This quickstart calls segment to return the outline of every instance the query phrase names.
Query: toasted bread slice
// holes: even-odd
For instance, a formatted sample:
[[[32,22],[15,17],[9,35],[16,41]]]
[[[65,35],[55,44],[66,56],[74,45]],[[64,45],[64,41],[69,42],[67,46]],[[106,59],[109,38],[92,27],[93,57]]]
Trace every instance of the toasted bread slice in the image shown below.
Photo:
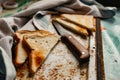
[[[87,36],[89,35],[87,29],[82,27],[80,27],[80,26],[65,20],[60,18],[56,18],[52,19],[54,20],[61,24],[65,27],[74,31],[80,34]]]
[[[41,30],[34,31],[24,30],[20,30],[22,31],[17,31],[15,34],[15,38],[17,42],[17,44],[15,48],[15,58],[14,63],[16,67],[17,67],[23,64],[24,63],[28,56],[28,52],[26,50],[26,45],[23,45],[23,41],[22,43],[23,39],[23,36],[26,35],[42,35],[42,36],[46,35],[51,34],[50,32]]]
[[[58,35],[52,34],[51,34],[44,36],[36,35],[28,36],[24,36],[24,40],[23,40],[26,44],[30,50],[29,59],[29,63],[30,73],[33,74],[34,74],[46,58],[48,54],[49,54],[51,50],[55,45],[58,41],[60,37]]]
[[[86,28],[92,31],[96,31],[95,26],[95,18],[91,15],[86,15],[72,14],[61,14],[61,17],[65,18],[67,20],[79,25],[82,27]]]

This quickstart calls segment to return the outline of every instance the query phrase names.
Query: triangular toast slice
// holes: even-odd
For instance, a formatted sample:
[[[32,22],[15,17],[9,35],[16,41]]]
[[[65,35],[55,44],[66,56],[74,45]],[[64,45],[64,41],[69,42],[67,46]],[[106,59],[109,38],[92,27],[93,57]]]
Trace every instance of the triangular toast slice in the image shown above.
[[[58,35],[54,34],[50,34],[45,36],[36,35],[28,36],[24,36],[24,40],[23,40],[26,45],[27,45],[30,50],[29,59],[29,64],[30,74],[34,74],[46,58],[47,56],[58,41],[60,37]]]
[[[83,35],[88,36],[89,34],[86,28],[80,27],[80,26],[65,20],[58,17],[59,18],[55,18],[52,20],[56,21],[65,27],[75,32]]]
[[[96,31],[95,28],[95,20],[94,16],[90,15],[86,15],[72,14],[61,14],[61,18],[62,17],[67,20],[79,25],[82,27],[86,28],[92,31]]]
[[[27,53],[26,48],[27,50],[26,45],[24,45],[22,41],[23,41],[23,36],[26,35],[40,35],[44,36],[52,33],[49,33],[51,32],[40,30],[33,31],[25,30],[21,30],[16,32],[14,37],[17,42],[15,49],[15,56],[14,63],[16,67],[17,67],[23,64],[27,58],[28,56],[28,51]]]

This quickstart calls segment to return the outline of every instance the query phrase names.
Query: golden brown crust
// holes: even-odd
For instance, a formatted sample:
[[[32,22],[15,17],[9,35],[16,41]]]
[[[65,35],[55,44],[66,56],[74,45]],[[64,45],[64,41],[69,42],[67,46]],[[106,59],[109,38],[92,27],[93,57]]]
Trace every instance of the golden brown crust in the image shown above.
[[[24,36],[23,38],[23,42],[26,47],[30,50],[32,49],[30,45],[26,42],[27,40],[27,36]]]
[[[96,18],[93,18],[93,24],[94,28],[95,29],[91,30],[95,32],[96,30]]]
[[[35,72],[37,68],[38,69],[42,63],[44,61],[45,57],[43,54],[43,51],[41,50],[32,50],[29,56],[29,67],[30,73],[32,76]],[[35,68],[35,69],[34,70],[34,68]]]
[[[18,55],[19,54],[15,54],[14,64],[17,68],[18,67],[22,64],[17,61]],[[15,53],[18,53],[18,47],[19,41],[15,48]]]
[[[52,34],[48,31],[42,30],[36,30],[32,31],[28,30],[22,30],[18,31],[14,34],[18,37],[17,33],[18,34],[25,34],[26,32],[26,36],[29,32],[29,34],[34,33],[39,33],[43,35],[48,34]]]

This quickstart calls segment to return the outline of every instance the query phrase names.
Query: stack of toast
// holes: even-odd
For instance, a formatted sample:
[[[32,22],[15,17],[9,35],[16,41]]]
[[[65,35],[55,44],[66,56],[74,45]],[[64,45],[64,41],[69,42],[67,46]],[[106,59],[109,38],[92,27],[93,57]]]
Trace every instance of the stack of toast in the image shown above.
[[[34,75],[34,74],[43,62],[48,55],[52,49],[57,43],[60,37],[59,36],[48,31],[40,30],[33,31],[25,30],[20,30],[22,31],[18,31],[16,32],[14,37],[17,43],[15,47],[15,59],[13,59],[13,61],[16,67],[17,68],[21,67],[26,61],[28,62],[29,70],[30,75]]]

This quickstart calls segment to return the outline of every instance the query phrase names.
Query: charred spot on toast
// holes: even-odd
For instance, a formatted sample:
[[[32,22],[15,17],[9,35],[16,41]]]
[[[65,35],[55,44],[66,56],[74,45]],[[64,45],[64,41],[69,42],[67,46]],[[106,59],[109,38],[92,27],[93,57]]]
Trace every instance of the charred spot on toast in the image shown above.
[[[35,58],[35,65],[37,66],[41,65],[39,64],[42,63],[43,59],[37,56]]]

